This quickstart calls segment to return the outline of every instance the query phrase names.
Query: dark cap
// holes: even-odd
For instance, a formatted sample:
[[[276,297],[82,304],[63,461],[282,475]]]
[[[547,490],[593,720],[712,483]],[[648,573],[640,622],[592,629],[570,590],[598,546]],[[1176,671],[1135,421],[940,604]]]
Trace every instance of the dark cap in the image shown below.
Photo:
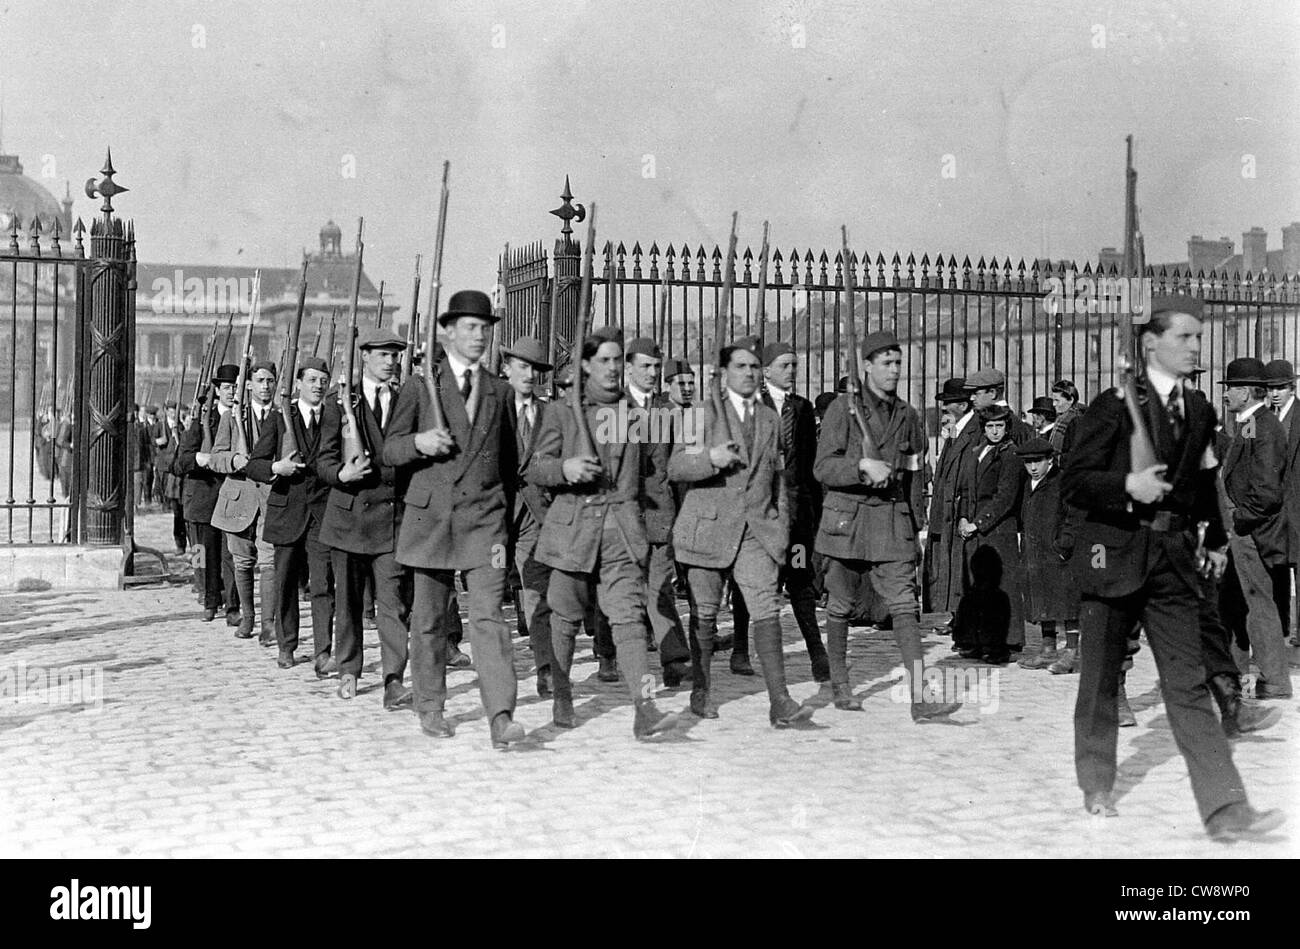
[[[626,345],[625,352],[625,358],[629,359],[636,355],[645,355],[654,359],[663,359],[663,354],[653,339],[646,337],[638,337]]]
[[[685,374],[694,376],[694,371],[689,363],[680,359],[674,358],[666,361],[663,368],[663,380],[670,381],[677,376]]]
[[[823,392],[818,395],[814,401],[814,406],[816,413],[822,417],[838,396],[835,392]]]
[[[528,363],[537,370],[544,372],[549,370],[553,367],[547,360],[547,354],[541,342],[533,336],[521,336],[510,345],[502,348],[501,353],[502,357],[514,357]]]
[[[229,383],[234,384],[238,382],[240,371],[238,366],[233,364],[224,364],[219,366],[213,376],[214,383]]]
[[[1007,406],[999,404],[993,404],[980,411],[980,421],[981,425],[990,422],[1002,421],[1009,420],[1012,415],[1010,408]]]
[[[1022,460],[1027,461],[1039,460],[1053,456],[1055,452],[1052,446],[1047,440],[1040,437],[1034,437],[1016,448],[1016,452]]]
[[[880,330],[867,334],[861,345],[862,358],[869,360],[876,353],[893,349],[901,350],[901,345],[892,331]]]
[[[278,374],[278,367],[272,362],[268,360],[255,361],[250,367],[249,372],[250,377],[254,373],[260,370],[266,370],[272,373],[273,375]]]
[[[1294,366],[1290,361],[1283,359],[1274,359],[1265,366],[1264,377],[1270,387],[1277,387],[1293,384],[1296,378]]]
[[[1219,384],[1229,386],[1268,386],[1264,364],[1258,359],[1251,357],[1241,357],[1231,361],[1228,365],[1224,379],[1220,380]]]
[[[794,346],[788,342],[779,341],[769,343],[763,348],[761,360],[763,366],[765,367],[770,365],[779,357],[786,354],[797,355]]]
[[[845,375],[840,377],[837,381],[835,391],[837,393],[844,393],[848,391],[849,376]]]
[[[734,340],[721,348],[719,355],[719,366],[725,367],[729,361],[733,352],[739,350],[751,353],[757,359],[761,359],[759,341],[756,336],[746,336]]]
[[[407,341],[388,329],[368,326],[358,331],[357,348],[362,349],[384,349],[405,350]]]
[[[1194,317],[1198,320],[1202,319],[1204,302],[1201,298],[1183,294],[1161,294],[1152,296],[1150,316],[1154,316],[1163,312],[1173,312],[1184,313]]]
[[[996,387],[1004,387],[1006,382],[1005,374],[999,370],[990,368],[979,370],[967,378],[966,384],[970,390]]]
[[[300,361],[297,371],[298,378],[301,378],[305,370],[315,370],[325,374],[327,378],[330,374],[328,365],[323,358],[315,356],[308,356]]]
[[[621,348],[623,345],[624,335],[621,328],[614,326],[603,326],[593,330],[583,342],[583,348],[593,347],[597,349],[606,342],[616,342]]]
[[[1035,398],[1029,411],[1032,413],[1047,416],[1055,417],[1056,413],[1055,407],[1050,397],[1046,396],[1040,396]]]
[[[945,404],[970,400],[970,392],[966,384],[966,380],[962,378],[952,378],[945,381],[937,396],[937,401]]]
[[[476,317],[494,323],[499,319],[487,294],[476,290],[463,290],[455,292],[450,298],[447,310],[437,318],[439,325],[444,326],[462,316]]]

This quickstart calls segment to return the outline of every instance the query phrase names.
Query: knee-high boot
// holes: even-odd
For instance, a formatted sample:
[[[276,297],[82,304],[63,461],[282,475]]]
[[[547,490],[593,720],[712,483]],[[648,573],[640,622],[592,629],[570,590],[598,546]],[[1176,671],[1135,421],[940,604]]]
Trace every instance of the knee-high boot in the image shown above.
[[[259,581],[260,609],[261,618],[259,638],[263,645],[270,646],[276,641],[275,620],[277,605],[279,601],[273,564],[263,564],[258,567],[260,572]],[[250,591],[250,616],[252,600]]]
[[[792,611],[807,647],[814,681],[821,683],[830,681],[829,665],[827,652],[823,644],[816,614],[816,602],[810,586],[791,590]]]
[[[922,702],[924,679],[923,658],[918,619],[915,614],[897,614],[892,617],[894,636],[904,664],[911,702],[911,714],[914,721],[919,722],[945,717],[960,708],[960,702]]]
[[[716,629],[716,618],[698,618],[691,616],[689,633],[693,672],[693,682],[690,700],[691,711],[700,718],[716,719],[719,715],[710,700],[711,684],[711,666]]]
[[[254,625],[254,605],[253,592],[254,586],[253,567],[234,569],[234,583],[240,608],[239,614],[240,618],[235,636],[242,639],[252,637]]]
[[[851,711],[860,711],[863,707],[853,696],[849,681],[847,663],[848,622],[846,618],[829,617],[826,624],[826,632],[827,640],[826,651],[829,679],[832,688],[833,704],[837,709]]]
[[[811,718],[814,709],[810,706],[802,706],[793,700],[787,689],[782,648],[782,630],[778,616],[764,619],[752,623],[754,645],[762,667],[762,672],[769,695],[770,708],[769,717],[771,724],[776,727],[785,727]]]
[[[571,728],[575,725],[570,674],[578,625],[553,614],[550,623],[553,660],[551,667],[553,698],[553,720],[558,727]]]
[[[646,626],[645,621],[638,623],[611,624],[611,634],[627,686],[635,707],[634,737],[643,738],[673,728],[677,721],[677,715],[660,712],[654,702],[654,676],[650,673],[648,654],[645,647],[645,632]]]

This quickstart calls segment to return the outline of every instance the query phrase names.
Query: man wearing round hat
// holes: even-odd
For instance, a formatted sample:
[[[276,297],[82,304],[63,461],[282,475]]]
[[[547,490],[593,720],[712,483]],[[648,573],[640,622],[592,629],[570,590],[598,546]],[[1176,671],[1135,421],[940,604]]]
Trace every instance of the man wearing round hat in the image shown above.
[[[1186,763],[1200,814],[1210,838],[1222,840],[1262,836],[1284,822],[1281,811],[1257,812],[1249,805],[1224,732],[1214,712],[1205,679],[1198,608],[1197,522],[1208,522],[1205,542],[1209,566],[1218,574],[1225,567],[1227,538],[1215,487],[1214,412],[1203,395],[1186,383],[1200,355],[1202,301],[1182,296],[1156,296],[1138,336],[1144,370],[1137,391],[1140,411],[1156,450],[1157,463],[1134,471],[1131,455],[1132,422],[1120,388],[1101,393],[1078,421],[1061,483],[1065,500],[1083,512],[1076,533],[1076,577],[1082,596],[1081,614],[1082,666],[1074,719],[1076,771],[1088,814],[1115,816],[1112,790],[1116,778],[1120,672],[1132,628],[1141,621],[1158,665],[1168,721]]]
[[[337,670],[337,661],[331,656],[335,582],[330,548],[319,538],[331,487],[315,473],[321,444],[323,405],[330,375],[328,364],[317,356],[302,358],[297,365],[298,397],[291,405],[289,419],[274,411],[262,427],[245,470],[251,479],[269,486],[262,531],[265,541],[273,545],[275,605],[264,605],[264,615],[273,615],[279,668],[292,668],[299,641],[299,591],[301,579],[306,575],[311,601],[314,669],[322,679]],[[296,452],[289,454],[286,436],[290,427]]]
[[[550,569],[535,558],[537,541],[550,501],[548,493],[527,481],[525,474],[548,403],[538,395],[538,374],[552,371],[544,346],[535,337],[523,336],[501,350],[502,365],[513,394],[510,404],[517,437],[518,464],[512,500],[511,527],[512,561],[520,580],[519,607],[529,638],[537,673],[537,693],[544,698],[551,698],[551,611],[547,598]]]
[[[778,588],[783,586],[790,599],[792,610],[808,651],[814,681],[821,683],[830,681],[829,665],[816,613],[817,599],[815,566],[813,561],[816,527],[821,511],[821,488],[813,474],[817,440],[817,424],[813,404],[793,391],[798,364],[797,355],[791,343],[779,341],[767,344],[762,350],[764,385],[758,398],[778,416],[778,444],[790,511],[790,534],[787,552],[779,568]],[[742,656],[747,667],[749,612],[743,596],[733,588],[734,641],[731,661],[733,673]]]
[[[669,398],[675,406],[687,408],[694,404],[696,392],[695,375],[691,365],[684,360],[673,358],[665,361],[663,368],[663,378]]]
[[[446,336],[444,359],[426,377],[403,388],[383,450],[383,462],[402,469],[409,482],[405,496],[406,508],[397,545],[397,560],[412,571],[414,593],[411,612],[412,664],[415,703],[422,731],[431,737],[450,738],[454,731],[444,718],[450,623],[456,571],[463,572],[466,584],[473,657],[492,747],[502,750],[526,737],[523,727],[512,719],[518,694],[511,641],[503,616],[511,507],[518,471],[518,451],[512,409],[514,390],[482,365],[491,329],[498,318],[486,293],[468,290],[454,293],[438,321]],[[434,427],[429,384],[437,386],[446,427]]]
[[[556,402],[547,410],[526,475],[531,483],[554,494],[538,542],[536,557],[552,568],[548,591],[552,611],[553,679],[554,687],[553,720],[559,728],[576,726],[570,673],[578,625],[586,618],[593,579],[601,611],[608,617],[619,660],[635,708],[633,734],[640,740],[673,728],[678,717],[660,712],[653,702],[654,683],[646,648],[646,572],[649,550],[642,507],[646,497],[646,448],[610,422],[628,416],[623,383],[624,356],[621,331],[605,326],[581,342],[582,409],[592,444],[587,445],[572,405]]]
[[[1300,631],[1300,621],[1291,616],[1291,577],[1300,561],[1300,411],[1296,411],[1296,374],[1292,363],[1284,359],[1276,359],[1266,365],[1265,373],[1271,409],[1278,418],[1287,434],[1287,463],[1284,484],[1284,508],[1288,529],[1288,566],[1274,575],[1274,592],[1283,628],[1293,646],[1297,644],[1295,634]]]
[[[689,431],[673,448],[668,469],[669,478],[686,486],[682,507],[672,530],[677,560],[686,566],[690,597],[693,680],[691,711],[702,719],[719,717],[711,698],[711,665],[719,606],[728,575],[735,584],[754,620],[753,636],[769,696],[769,722],[775,727],[788,727],[807,722],[815,710],[794,700],[787,689],[777,588],[779,572],[790,550],[790,510],[780,445],[780,416],[757,397],[761,369],[758,339],[748,336],[722,348],[718,362],[726,380],[724,408],[730,420],[720,419],[706,406],[703,431]],[[742,445],[731,442],[730,431],[742,432]]]
[[[1006,407],[1011,414],[1009,436],[1016,445],[1033,437],[1034,432],[1009,405],[1005,397],[1006,374],[999,369],[987,368],[978,370],[966,378],[966,384],[971,393],[972,408],[978,413],[996,404]]]
[[[868,334],[861,345],[866,374],[852,414],[850,408],[851,393],[843,394],[830,406],[822,425],[814,471],[827,490],[815,546],[828,560],[825,584],[828,592],[827,646],[834,703],[840,710],[861,711],[861,703],[852,695],[847,666],[848,625],[861,582],[867,577],[888,609],[907,678],[914,722],[944,718],[957,708],[956,704],[924,701],[923,649],[920,638],[916,565],[922,506],[921,470],[926,438],[917,411],[897,396],[902,360],[901,345],[891,332],[879,331]],[[872,443],[866,447],[854,413],[859,413]]]
[[[671,536],[677,509],[676,498],[666,476],[669,455],[674,436],[672,417],[667,411],[673,404],[668,397],[656,391],[663,355],[654,340],[642,336],[628,343],[625,354],[625,392],[629,405],[629,424],[638,424],[644,433],[642,457],[646,464],[646,501],[644,509],[647,540],[650,546],[647,568],[647,607],[651,630],[647,647],[658,649],[665,686],[677,688],[689,674],[690,652],[677,610],[673,589],[674,559]],[[659,419],[653,419],[650,413],[659,413]],[[664,418],[670,420],[667,425],[660,424]]]
[[[201,587],[205,622],[210,622],[225,604],[228,621],[231,615],[238,616],[238,602],[231,572],[228,583],[223,583],[224,535],[211,522],[224,476],[211,467],[212,435],[219,430],[221,419],[230,412],[239,375],[238,365],[222,364],[213,374],[208,396],[182,437],[178,449],[178,469],[184,480],[182,503],[186,520],[190,524],[196,577]]]
[[[970,477],[969,469],[975,462],[974,450],[982,436],[982,429],[971,407],[971,393],[963,377],[946,380],[937,396],[947,434],[940,448],[932,481],[930,508],[928,517],[929,535],[926,550],[927,569],[925,573],[929,586],[926,602],[929,610],[939,612],[956,613],[963,590],[964,563],[963,559],[964,543],[957,530],[962,504],[962,497]]]
[[[392,710],[412,707],[411,689],[402,684],[409,656],[407,623],[411,608],[407,572],[398,555],[398,538],[404,515],[397,470],[382,455],[393,435],[399,394],[393,387],[405,341],[387,328],[366,327],[359,332],[357,343],[362,373],[359,382],[352,387],[353,409],[364,450],[357,458],[344,457],[342,386],[323,403],[316,469],[317,476],[330,488],[318,540],[330,549],[335,585],[335,658],[339,675],[338,696],[344,700],[355,697],[363,663],[363,613],[367,578],[373,585],[383,678],[383,707]],[[328,664],[316,656],[318,673]]]
[[[162,422],[162,436],[156,459],[156,471],[162,483],[157,495],[172,513],[172,534],[176,552],[183,555],[188,545],[182,499],[182,478],[177,467],[178,451],[182,429],[179,419],[176,401],[168,399],[164,407],[165,416]]]
[[[1234,633],[1239,646],[1250,649],[1260,670],[1256,685],[1256,699],[1290,698],[1292,694],[1284,634],[1273,594],[1273,581],[1278,569],[1288,564],[1289,536],[1283,504],[1283,481],[1288,451],[1287,434],[1278,418],[1265,405],[1267,380],[1261,360],[1251,358],[1232,359],[1223,380],[1225,408],[1235,417],[1234,432],[1222,463],[1222,477],[1232,519],[1228,566],[1220,592],[1220,611],[1225,625]]]

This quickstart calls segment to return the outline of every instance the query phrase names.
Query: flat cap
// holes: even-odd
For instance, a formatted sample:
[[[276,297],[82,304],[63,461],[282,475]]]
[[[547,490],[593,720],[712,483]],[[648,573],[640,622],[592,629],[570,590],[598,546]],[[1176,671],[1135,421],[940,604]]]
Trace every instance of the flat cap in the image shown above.
[[[278,366],[269,360],[260,360],[252,363],[249,370],[250,377],[254,373],[260,370],[265,370],[278,375]]]
[[[867,334],[861,345],[862,358],[869,360],[875,353],[895,349],[901,350],[901,345],[893,332],[881,330]]]
[[[388,349],[405,350],[407,341],[389,329],[367,326],[358,331],[357,348],[362,349]]]
[[[694,376],[694,371],[689,363],[681,359],[674,358],[666,361],[663,368],[663,377],[665,381],[670,381],[677,376],[685,374]]]
[[[300,379],[305,370],[310,370],[319,371],[328,377],[330,373],[328,364],[323,358],[316,356],[308,356],[300,361],[298,367],[297,374]]]
[[[971,390],[992,387],[1005,386],[1006,380],[1005,374],[998,369],[980,369],[966,378],[966,386]]]
[[[781,356],[786,354],[797,355],[794,346],[788,342],[780,341],[775,341],[764,346],[761,358],[762,365],[765,367],[769,365]]]
[[[645,355],[655,359],[662,359],[662,353],[654,340],[647,337],[638,337],[627,344],[625,351],[625,359],[637,355]]]
[[[1040,437],[1035,437],[1018,446],[1016,452],[1022,460],[1038,460],[1052,456],[1055,452],[1050,442]]]

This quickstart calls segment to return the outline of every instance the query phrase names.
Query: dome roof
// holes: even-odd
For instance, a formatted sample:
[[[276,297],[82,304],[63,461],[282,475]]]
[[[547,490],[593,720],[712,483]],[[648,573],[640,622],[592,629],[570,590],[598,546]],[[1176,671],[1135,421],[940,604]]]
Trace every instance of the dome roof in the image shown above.
[[[54,195],[39,183],[23,175],[21,164],[16,156],[0,155],[0,228],[8,232],[13,215],[17,217],[20,229],[27,231],[34,216],[40,216],[42,231],[48,233],[55,220],[63,220],[63,211]]]

